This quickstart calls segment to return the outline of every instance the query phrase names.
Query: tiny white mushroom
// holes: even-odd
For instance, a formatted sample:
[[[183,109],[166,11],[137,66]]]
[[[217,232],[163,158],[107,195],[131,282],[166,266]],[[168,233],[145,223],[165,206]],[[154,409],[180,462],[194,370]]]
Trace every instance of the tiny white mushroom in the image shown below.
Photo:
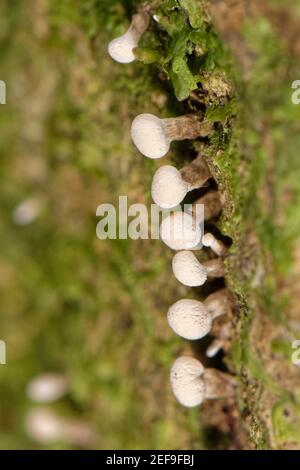
[[[36,220],[40,213],[43,207],[43,203],[42,200],[35,197],[31,197],[21,202],[14,210],[12,218],[16,225],[23,226],[29,225]]]
[[[175,207],[180,204],[188,192],[200,187],[208,181],[211,177],[209,170],[203,158],[198,158],[190,164],[185,166],[181,171],[177,170],[174,166],[166,165],[159,168],[154,175],[151,189],[152,197],[155,203],[160,207],[167,209]]]
[[[37,407],[29,411],[25,418],[25,430],[31,438],[40,443],[46,445],[50,445],[62,441],[69,443],[76,446],[87,446],[93,443],[95,439],[95,434],[91,427],[82,421],[77,420],[64,417],[59,415],[50,409],[45,407]]]
[[[120,63],[126,64],[135,61],[134,49],[137,47],[141,37],[148,28],[150,19],[149,12],[144,8],[134,15],[133,15],[131,24],[129,28],[125,34],[111,41],[108,46],[108,52],[111,57],[116,61]]]
[[[205,336],[211,331],[212,325],[213,317],[207,309],[204,304],[196,300],[182,299],[174,303],[169,309],[167,317],[168,318],[168,322],[173,331],[180,336],[186,339],[195,340],[199,339]]]
[[[174,166],[167,165],[163,166],[157,170],[153,178],[151,190],[152,197],[155,203],[160,207],[166,209],[172,208],[178,206],[184,198],[189,190],[188,184],[182,179],[181,174]]]
[[[27,386],[27,396],[33,401],[42,403],[51,402],[55,401],[63,397],[66,393],[68,389],[68,381],[65,375],[55,373],[46,373],[38,376],[32,379]]]
[[[195,248],[200,244],[202,235],[200,224],[196,222],[190,214],[181,211],[177,211],[166,217],[162,222],[160,228],[160,237],[167,246],[174,250],[189,249]]]
[[[201,362],[191,357],[182,356],[173,363],[170,374],[170,381],[173,392],[179,403],[186,407],[193,407],[201,404],[205,397],[205,384],[202,378],[204,372],[204,368]]]
[[[154,159],[162,158],[169,150],[171,142],[174,141],[189,139],[194,139],[201,136],[207,136],[211,131],[211,125],[203,121],[203,116],[198,113],[181,116],[174,118],[161,119],[154,115],[146,113],[138,115],[133,121],[131,128],[131,134],[133,142],[140,152],[147,157]]]
[[[39,442],[45,444],[56,442],[64,439],[66,435],[65,432],[65,428],[63,420],[56,414],[49,409],[45,408],[37,408],[30,411],[27,415],[25,419],[25,428],[30,437]]]
[[[173,272],[177,280],[183,284],[190,287],[203,285],[207,279],[207,269],[199,262],[194,254],[190,251],[180,251],[173,256],[172,266]]]
[[[173,258],[172,265],[173,272],[177,280],[183,284],[190,287],[201,286],[205,283],[208,277],[224,277],[224,266],[222,260],[219,258],[207,261],[204,263],[200,263],[192,251],[186,251],[181,251],[175,254]]]
[[[163,242],[172,249],[177,250],[200,249],[202,246],[202,236],[201,225],[203,221],[213,218],[221,211],[222,207],[218,191],[210,191],[197,200],[186,212],[182,211],[177,211],[173,212],[166,217],[161,224],[160,229],[160,236]]]
[[[202,238],[202,242],[203,246],[210,248],[217,256],[223,256],[227,253],[227,248],[223,242],[217,239],[216,239],[214,235],[210,233],[206,233]]]
[[[213,320],[218,317],[227,313],[232,303],[232,297],[227,289],[222,289],[213,294],[209,295],[204,302],[188,299],[182,299],[176,302],[169,308],[167,316],[168,322],[174,332],[185,339],[194,340],[200,339],[209,334],[212,328]]]
[[[194,407],[199,405],[206,399],[226,398],[234,395],[236,383],[234,378],[227,374],[221,372],[215,369],[205,369],[200,361],[194,358],[186,356],[183,356],[175,360],[171,368],[170,377],[170,381],[173,392],[180,404],[186,407]]]

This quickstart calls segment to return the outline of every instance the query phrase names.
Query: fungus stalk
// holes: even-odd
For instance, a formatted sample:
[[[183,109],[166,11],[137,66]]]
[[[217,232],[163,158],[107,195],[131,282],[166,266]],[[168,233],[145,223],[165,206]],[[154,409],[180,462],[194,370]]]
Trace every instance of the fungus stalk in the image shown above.
[[[215,238],[213,234],[209,233],[207,233],[202,237],[202,242],[203,246],[210,248],[216,255],[220,257],[225,255],[227,251],[227,248],[225,244],[221,241]]]
[[[203,187],[212,176],[206,163],[202,156],[198,156],[193,162],[179,170],[177,170],[174,166],[166,165],[159,168],[156,172],[153,178],[151,190],[152,197],[155,203],[161,208],[168,209],[175,207],[181,203],[189,191]]]
[[[193,140],[199,137],[206,137],[211,130],[211,125],[203,121],[203,116],[199,113],[194,113],[172,118],[167,118],[162,120],[166,137],[172,141],[174,140],[179,141],[188,139],[189,140]]]
[[[208,296],[206,300],[202,302],[196,300],[182,299],[176,302],[169,308],[167,316],[169,325],[174,332],[185,339],[194,340],[200,339],[210,333],[214,319],[229,312],[233,304],[233,299],[228,289],[224,288]]]
[[[203,302],[207,309],[212,315],[214,319],[218,317],[227,313],[233,306],[233,297],[231,293],[227,288],[223,288],[209,295],[204,302]]]
[[[149,25],[150,19],[149,8],[144,6],[137,13],[133,15],[130,27],[125,34],[111,41],[108,46],[108,52],[111,57],[116,61],[124,64],[133,62],[135,59],[134,50],[137,46],[142,36],[147,29]]]
[[[201,245],[202,231],[199,223],[197,223],[191,215],[182,211],[178,212],[175,212],[166,217],[162,222],[160,228],[160,238],[168,247],[174,250],[187,250],[196,248]]]
[[[173,272],[177,280],[184,285],[191,287],[202,286],[206,282],[207,278],[216,278],[224,276],[224,264],[222,259],[218,258],[207,261],[203,263],[200,263],[192,251],[181,251],[175,254],[173,258],[172,265]]]
[[[197,205],[203,205],[204,209],[204,221],[209,220],[218,216],[222,210],[223,203],[220,197],[220,193],[216,190],[213,190],[206,193],[206,194],[195,201],[187,212],[191,214],[194,218],[198,217]],[[198,221],[202,223],[202,220]]]
[[[154,159],[162,158],[168,152],[172,141],[179,141],[187,139],[195,139],[199,137],[205,137],[211,133],[213,125],[203,120],[203,114],[199,113],[195,113],[173,118],[161,119],[154,115],[150,114],[140,114],[132,121],[131,132],[132,140],[139,151],[145,156]]]
[[[224,347],[224,340],[219,338],[217,338],[213,340],[213,341],[209,346],[206,351],[206,355],[208,358],[212,358],[217,355],[220,350]]]
[[[226,317],[224,319],[214,324],[212,331],[212,335],[215,337],[212,341],[208,347],[206,351],[206,356],[210,358],[214,357],[223,348],[226,352],[230,346],[230,341],[229,341],[232,332],[231,327],[232,329],[231,321],[230,323]],[[233,311],[234,306],[232,297],[232,304],[229,308]]]
[[[211,173],[207,164],[203,156],[200,153],[192,162],[182,168],[180,172],[183,180],[187,183],[189,187],[189,191],[200,188],[212,177]]]
[[[200,361],[192,357],[182,356],[173,363],[170,373],[170,379],[171,387],[176,398],[180,404],[186,407],[194,407],[200,405],[206,399],[211,399],[228,398],[233,397],[235,393],[236,383],[234,377],[211,368],[205,369]]]

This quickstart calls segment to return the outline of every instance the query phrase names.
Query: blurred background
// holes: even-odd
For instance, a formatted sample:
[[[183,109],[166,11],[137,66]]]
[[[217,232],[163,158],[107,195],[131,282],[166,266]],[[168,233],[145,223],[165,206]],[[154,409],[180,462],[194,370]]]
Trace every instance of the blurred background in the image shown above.
[[[106,48],[113,33],[124,28],[124,15],[130,18],[130,10],[124,8],[121,2],[49,0],[22,1],[2,0],[0,6],[0,78],[7,83],[7,104],[0,107],[1,236],[0,275],[1,314],[0,319],[0,339],[6,342],[7,364],[0,366],[0,448],[186,448],[198,444],[197,413],[184,411],[175,403],[168,385],[169,365],[182,344],[170,331],[165,320],[167,305],[179,287],[170,275],[171,253],[158,241],[101,241],[96,238],[96,207],[102,203],[117,204],[119,195],[128,195],[129,203],[150,203],[149,191],[153,164],[137,155],[129,138],[130,121],[143,107],[149,96],[154,108],[165,104],[166,96],[148,86],[149,78],[141,65],[121,67],[108,58]],[[27,385],[35,377],[45,373],[63,374],[69,382],[65,395],[48,405],[38,403],[28,394]],[[54,435],[59,418],[83,429],[82,438]]]

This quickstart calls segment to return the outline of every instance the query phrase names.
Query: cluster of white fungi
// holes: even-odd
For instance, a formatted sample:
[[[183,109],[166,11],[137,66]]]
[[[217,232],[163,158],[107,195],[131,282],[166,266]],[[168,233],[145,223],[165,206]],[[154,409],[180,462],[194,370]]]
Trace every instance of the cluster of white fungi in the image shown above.
[[[176,251],[172,264],[173,273],[177,280],[185,286],[194,287],[202,286],[210,278],[222,278],[224,274],[224,256],[227,250],[226,245],[211,233],[202,233],[199,222],[195,219],[193,209],[189,212],[173,212],[162,221],[159,235],[166,245]],[[159,159],[168,153],[172,141],[176,141],[206,137],[212,129],[199,112],[173,118],[162,119],[151,114],[140,114],[132,121],[131,132],[132,140],[141,154],[152,159]],[[187,356],[182,356],[175,361],[171,369],[170,378],[171,386],[177,400],[184,406],[193,407],[202,403],[204,399],[212,399],[230,396],[234,392],[235,382],[231,376],[211,368],[204,368],[200,360]],[[188,299],[182,299],[174,303],[169,309],[167,317],[169,325],[176,334],[188,340],[199,340],[210,333],[215,319],[229,313],[233,304],[231,294],[227,288],[223,288],[208,296],[204,302]],[[212,177],[204,157],[200,155],[193,161],[180,170],[170,165],[161,166],[154,174],[151,191],[153,200],[161,208],[170,209],[179,205],[190,191],[207,186]],[[134,49],[138,46],[139,40],[149,26],[151,19],[151,13],[147,7],[142,7],[133,17],[130,27],[124,35],[113,40],[108,47],[108,52],[113,59],[121,63],[129,63],[135,59]],[[208,190],[202,197],[194,202],[193,206],[200,204],[204,204],[204,220],[209,220],[218,216],[222,209],[222,202],[217,190]],[[212,357],[223,347],[226,336],[221,326],[219,337],[214,340],[206,352],[207,357]],[[194,251],[203,246],[211,250],[215,257],[202,263],[195,256]],[[181,237],[176,235],[181,233],[185,234]]]

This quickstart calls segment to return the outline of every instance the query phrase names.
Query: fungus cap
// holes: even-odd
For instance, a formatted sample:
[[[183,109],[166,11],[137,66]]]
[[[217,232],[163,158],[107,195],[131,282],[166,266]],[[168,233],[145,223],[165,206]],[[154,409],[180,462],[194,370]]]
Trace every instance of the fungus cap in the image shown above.
[[[190,287],[201,286],[206,282],[207,278],[207,268],[200,263],[195,256],[191,251],[181,251],[176,253],[174,257],[172,262],[172,266],[173,272],[177,280],[183,284]]]
[[[201,362],[191,357],[186,357],[184,356],[179,358],[173,363],[170,374],[170,381],[173,392],[179,403],[186,407],[193,407],[201,404],[205,397],[205,383],[202,377],[204,370]]]
[[[27,432],[32,438],[41,443],[46,444],[52,443],[61,440],[64,436],[65,432],[63,420],[56,414],[51,410],[47,408],[37,408],[30,411],[26,417],[25,423],[25,427]]]
[[[133,120],[131,128],[131,136],[135,145],[142,154],[149,158],[156,159],[163,157],[168,152],[170,145],[170,141],[165,134],[163,122],[161,119],[151,114],[144,113],[139,115]]]
[[[188,190],[188,186],[181,177],[181,173],[174,166],[166,165],[159,168],[156,172],[153,178],[151,191],[152,197],[154,201],[158,206],[163,208],[168,209],[175,207],[180,204],[186,195]]]
[[[187,250],[195,248],[200,244],[202,234],[200,225],[196,222],[190,214],[182,211],[178,211],[173,213],[172,213],[163,220],[160,227],[160,236],[166,245],[175,250]]]
[[[111,41],[108,46],[108,52],[111,57],[116,61],[124,64],[134,62],[135,58],[133,50],[137,45],[136,41],[130,33],[129,31],[121,36]]]
[[[195,340],[202,338],[210,332],[212,325],[212,315],[201,302],[194,300],[186,299],[182,299],[173,304],[169,309],[167,316],[169,325],[176,334],[186,339]]]
[[[24,226],[28,225],[35,221],[39,215],[42,209],[42,201],[36,198],[32,197],[23,201],[14,209],[13,214],[13,220],[17,225]]]
[[[45,373],[38,376],[29,382],[27,386],[27,394],[30,399],[34,401],[42,403],[51,402],[55,401],[61,398],[66,392],[68,387],[68,383],[66,378],[63,374]]]

